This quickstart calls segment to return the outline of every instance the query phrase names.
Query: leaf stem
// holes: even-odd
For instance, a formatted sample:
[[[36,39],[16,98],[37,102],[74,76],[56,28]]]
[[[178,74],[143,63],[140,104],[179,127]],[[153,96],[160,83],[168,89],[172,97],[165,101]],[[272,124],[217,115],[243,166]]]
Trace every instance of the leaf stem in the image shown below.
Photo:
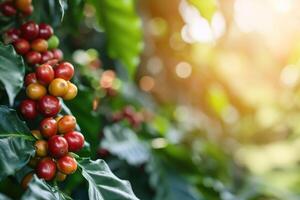
[[[35,141],[35,139],[31,136],[20,134],[16,134],[13,133],[9,134],[0,134],[0,138],[5,138],[9,137],[14,138],[22,138],[26,140],[33,141]]]

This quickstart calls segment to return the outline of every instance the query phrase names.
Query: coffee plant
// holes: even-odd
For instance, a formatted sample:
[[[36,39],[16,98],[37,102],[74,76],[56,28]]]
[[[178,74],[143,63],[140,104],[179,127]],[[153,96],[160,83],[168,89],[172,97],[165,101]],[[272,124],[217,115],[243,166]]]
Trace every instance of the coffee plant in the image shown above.
[[[143,1],[123,0],[0,0],[0,194],[0,199],[45,200],[85,199],[98,200],[242,200],[295,199],[299,198],[287,192],[276,191],[269,183],[254,175],[244,166],[236,161],[227,143],[209,136],[206,129],[202,129],[189,122],[184,122],[184,127],[175,116],[173,105],[158,105],[151,96],[141,91],[138,86],[138,68],[142,55],[146,38],[141,31],[151,28],[142,23],[149,13],[138,12],[137,6],[143,7]],[[210,23],[217,9],[217,0],[187,0],[182,2],[190,5]],[[167,25],[157,19],[161,29],[153,33],[157,39]],[[172,6],[161,1],[161,7],[167,10]],[[194,116],[193,111],[185,111],[180,114]],[[217,92],[211,95],[222,99],[222,95]],[[215,100],[217,109],[222,106]],[[149,51],[158,48],[153,45]],[[212,129],[216,128],[211,122]],[[158,12],[162,11],[153,7]]]

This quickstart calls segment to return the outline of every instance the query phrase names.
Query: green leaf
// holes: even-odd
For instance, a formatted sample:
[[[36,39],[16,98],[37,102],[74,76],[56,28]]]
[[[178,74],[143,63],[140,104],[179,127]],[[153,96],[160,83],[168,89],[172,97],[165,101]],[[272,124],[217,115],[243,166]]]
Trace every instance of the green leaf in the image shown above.
[[[15,111],[5,106],[0,106],[0,181],[7,176],[13,174],[18,170],[22,168],[28,161],[31,156],[35,154],[33,143],[29,140],[33,140],[33,137],[29,136],[30,131],[27,127],[24,122],[19,119]]]
[[[171,166],[163,163],[162,160],[155,156],[153,156],[147,166],[147,170],[150,174],[150,184],[156,189],[156,193],[155,200],[200,200],[204,199],[198,191],[195,185],[189,182],[179,173]]]
[[[42,22],[50,24],[55,27],[61,24],[62,21],[64,16],[64,12],[67,6],[66,1],[64,0],[49,0],[45,1],[35,0],[34,2],[33,0],[34,11],[30,18],[30,19],[39,23]]]
[[[97,18],[100,25],[106,33],[108,48],[108,53],[112,58],[119,59],[128,71],[131,78],[133,78],[135,74],[136,68],[139,63],[139,55],[143,48],[142,30],[142,26],[141,21],[136,12],[135,7],[135,0],[100,0],[90,0],[95,7],[97,12]]]
[[[211,21],[213,16],[217,9],[217,1],[215,0],[188,0],[188,2],[197,8],[201,15],[209,21]]]
[[[3,200],[11,200],[11,198],[10,198],[5,195],[0,193],[0,199]]]
[[[38,176],[34,175],[33,178],[30,183],[27,190],[21,199],[24,200],[69,200],[72,199],[60,191],[57,187],[53,187],[48,184],[43,180],[36,177]]]
[[[5,45],[1,43],[0,44],[0,81],[4,86],[9,98],[9,101],[10,105],[13,105],[15,97],[21,89],[23,85],[23,78],[25,74],[25,66],[22,57],[17,54],[14,49],[11,45]]]
[[[148,160],[150,155],[149,148],[146,142],[141,141],[137,136],[131,129],[122,127],[121,125],[116,124],[114,125],[109,127],[105,127],[104,130],[104,138],[101,143],[101,147],[105,148],[106,149],[111,153],[117,156],[122,159],[124,159],[130,164],[134,165],[138,165],[144,163]]]
[[[95,161],[92,161],[88,159],[84,159],[78,163],[82,170],[82,174],[89,184],[88,194],[90,199],[95,200],[139,200],[134,194],[131,187],[130,183],[128,181],[122,180],[115,176],[111,171],[108,166],[104,161],[99,159]]]

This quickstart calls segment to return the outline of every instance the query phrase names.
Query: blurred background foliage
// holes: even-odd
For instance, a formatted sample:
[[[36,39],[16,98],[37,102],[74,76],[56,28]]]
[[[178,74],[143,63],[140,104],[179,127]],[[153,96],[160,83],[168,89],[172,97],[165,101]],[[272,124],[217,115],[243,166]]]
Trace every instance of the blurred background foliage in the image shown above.
[[[225,1],[209,0],[145,0],[141,1],[129,0],[73,0],[60,2],[65,6],[64,19],[57,29],[66,58],[76,64],[77,72],[74,82],[80,87],[78,97],[66,105],[71,109],[88,141],[94,158],[100,157],[105,159],[114,173],[122,178],[130,180],[134,191],[140,199],[173,200],[269,200],[273,199],[286,200],[299,199],[300,127],[298,123],[300,119],[299,60],[300,56],[299,1],[293,0],[229,0]],[[63,185],[67,193],[79,199],[85,193],[82,181],[76,175],[69,178],[67,183]],[[135,117],[126,119],[119,116],[128,113]],[[60,15],[52,15],[55,19]]]
[[[130,180],[138,197],[142,199],[172,200],[217,199],[298,199],[299,189],[299,125],[299,70],[298,61],[300,57],[298,15],[299,2],[291,0],[240,0],[218,1],[189,0],[99,1],[75,1],[70,4],[63,25],[59,27],[68,53],[81,48],[69,57],[79,64],[80,71],[77,80],[81,87],[79,98],[69,106],[79,120],[81,128],[89,135],[92,148],[96,156],[104,157],[116,174]],[[113,115],[131,104],[136,111],[143,114],[144,122],[138,127],[133,127],[126,121],[113,122]],[[105,95],[98,83],[105,71],[101,70],[114,70],[112,87],[117,91],[114,96]],[[99,75],[87,69],[89,57],[93,54],[89,47],[97,50],[102,65]],[[138,63],[137,75],[133,74]],[[142,55],[139,63],[139,55],[142,51]],[[99,105],[95,107],[95,99]]]

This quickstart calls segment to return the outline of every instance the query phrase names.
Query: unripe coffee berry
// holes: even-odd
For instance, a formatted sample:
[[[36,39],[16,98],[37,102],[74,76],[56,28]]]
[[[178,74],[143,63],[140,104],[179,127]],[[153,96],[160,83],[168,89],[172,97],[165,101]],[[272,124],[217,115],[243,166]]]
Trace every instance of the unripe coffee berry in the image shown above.
[[[31,47],[34,51],[41,52],[46,52],[48,48],[48,44],[46,40],[44,39],[39,38],[34,40],[31,43]]]
[[[47,141],[43,140],[38,140],[35,142],[35,146],[34,144],[35,148],[36,156],[40,157],[44,157],[47,156],[48,152],[48,145]]]
[[[50,94],[54,96],[58,96],[60,97],[65,95],[68,91],[68,85],[67,81],[66,81],[63,79],[59,78],[55,78],[50,84],[48,88]]]
[[[62,97],[64,100],[71,100],[75,98],[77,94],[78,90],[77,91],[77,86],[69,81],[68,82],[68,90],[66,94]]]
[[[38,83],[32,83],[28,85],[26,89],[26,94],[30,99],[37,100],[41,99],[42,97],[46,95],[47,91],[45,87],[42,85]]]

